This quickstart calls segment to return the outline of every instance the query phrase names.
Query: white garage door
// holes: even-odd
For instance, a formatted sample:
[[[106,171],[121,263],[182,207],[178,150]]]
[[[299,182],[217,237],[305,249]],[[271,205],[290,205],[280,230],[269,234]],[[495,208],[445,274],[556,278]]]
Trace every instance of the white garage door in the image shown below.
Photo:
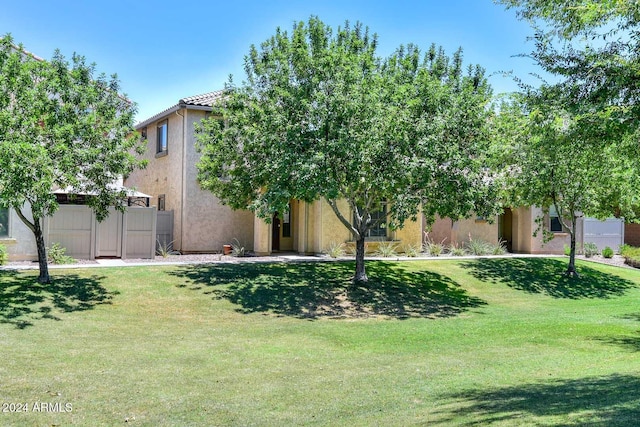
[[[592,218],[585,218],[584,223],[584,243],[591,242],[595,243],[600,251],[607,246],[617,251],[619,247],[624,243],[624,222],[622,219],[612,218],[602,221]]]

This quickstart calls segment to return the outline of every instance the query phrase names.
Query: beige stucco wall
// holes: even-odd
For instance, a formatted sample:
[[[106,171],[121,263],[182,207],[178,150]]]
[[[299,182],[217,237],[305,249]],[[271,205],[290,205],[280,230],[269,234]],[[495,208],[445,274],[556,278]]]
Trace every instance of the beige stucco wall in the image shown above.
[[[325,253],[332,243],[348,243],[349,247],[353,246],[354,239],[351,233],[339,219],[333,210],[325,200],[314,202],[311,208],[313,214],[311,219],[314,220],[312,250],[315,253]],[[410,244],[420,246],[422,237],[422,225],[420,221],[406,221],[403,228],[395,230],[388,230],[388,239],[397,243],[397,251],[402,252],[405,246]],[[340,200],[337,204],[339,210],[345,218],[352,218],[351,210],[348,204],[345,200]],[[375,250],[376,242],[372,241],[367,247]]]
[[[439,243],[441,242],[446,245],[449,245],[451,242],[452,232],[452,228],[453,224],[450,218],[442,218],[438,216],[435,220],[434,223],[429,226],[426,222],[423,216],[423,227],[426,232],[423,236],[423,241],[425,242],[428,240]]]
[[[516,253],[551,254],[563,254],[565,244],[570,245],[570,237],[568,233],[556,233],[551,241],[544,243],[542,230],[534,238],[533,234],[539,225],[534,220],[543,213],[541,208],[520,207],[512,210],[512,251]],[[469,240],[469,234],[475,239],[480,239],[494,244],[498,243],[499,229],[499,222],[497,216],[493,223],[486,221],[478,221],[473,217],[468,219],[457,221],[452,224],[449,218],[437,218],[427,235],[432,241],[448,244],[455,242],[462,245]],[[581,249],[582,235],[582,219],[578,221],[576,240],[579,250]]]
[[[303,254],[314,254],[325,253],[332,243],[346,243],[348,248],[352,247],[354,242],[351,233],[338,218],[327,202],[322,199],[309,204],[295,200],[292,202],[293,250]],[[422,227],[421,221],[407,221],[402,229],[392,231],[389,236],[398,246],[398,251],[402,252],[407,244],[421,245]],[[271,253],[271,224],[267,224],[262,220],[255,218],[254,223],[254,246],[256,253],[264,254]],[[346,218],[351,218],[350,209],[347,202],[343,200],[338,202],[338,208]],[[369,247],[375,249],[377,242],[372,241]]]
[[[292,202],[297,204],[298,215],[296,216],[297,220],[294,219],[294,227],[296,230],[297,243],[294,249],[301,254],[315,254],[313,244],[317,226],[316,221],[316,211],[314,204],[310,204],[300,201]]]
[[[353,240],[351,232],[345,226],[338,218],[328,203],[325,200],[315,201],[314,205],[316,212],[316,224],[318,225],[315,229],[315,234],[313,250],[314,253],[321,253],[325,252],[331,243],[341,243]],[[338,200],[337,205],[339,210],[345,218],[351,218],[351,211],[348,203],[344,200]]]
[[[516,209],[512,209],[512,222],[513,226],[512,231],[512,250],[516,253],[531,253],[532,247],[533,231],[536,225],[533,221],[531,208],[527,207],[520,207]]]
[[[399,246],[398,251],[400,252],[404,252],[405,248],[409,245],[420,247],[422,243],[423,229],[421,220],[415,221],[409,220],[404,223],[402,228],[393,231],[393,235],[392,236],[393,240],[397,241]]]
[[[123,181],[125,186],[135,188],[140,191],[151,196],[150,206],[157,206],[159,195],[165,194],[165,210],[174,210],[174,248],[179,250],[182,246],[181,235],[182,207],[182,172],[183,150],[183,118],[175,112],[147,126],[147,140],[146,151],[142,157],[148,161],[146,169],[135,171]],[[166,119],[168,120],[168,144],[167,155],[156,157],[157,139],[157,124]],[[186,110],[183,109],[178,112],[183,115]]]
[[[146,169],[133,172],[123,183],[153,197],[150,204],[157,207],[158,195],[165,194],[165,210],[174,210],[174,248],[186,252],[222,252],[222,244],[232,244],[236,238],[247,250],[254,250],[254,215],[248,211],[235,211],[221,204],[218,199],[209,192],[201,189],[197,181],[197,170],[196,165],[199,158],[195,143],[195,124],[205,117],[205,111],[187,109],[183,108],[147,126],[147,147],[143,157],[149,162]],[[157,124],[168,119],[168,155],[156,157]]]
[[[254,224],[253,228],[254,232],[253,241],[253,248],[254,252],[258,255],[267,255],[271,253],[272,244],[271,241],[271,235],[272,225],[267,223],[262,219],[254,215]]]
[[[497,216],[492,223],[484,220],[478,220],[473,217],[454,222],[452,229],[452,240],[461,244],[469,241],[469,239],[483,240],[492,244],[497,244],[498,240],[498,221]]]
[[[442,243],[446,245],[453,243],[461,245],[469,241],[469,237],[482,240],[496,245],[498,241],[498,218],[496,217],[493,222],[482,220],[477,220],[474,215],[470,218],[452,222],[450,218],[443,218],[437,217],[433,224],[429,227],[425,224],[425,230],[428,230],[425,238],[437,243]]]
[[[569,233],[555,233],[553,238],[551,241],[544,243],[542,232],[538,232],[537,237],[532,237],[531,244],[531,253],[563,254],[565,245],[569,246],[571,241]],[[581,251],[583,238],[582,233],[582,218],[579,218],[577,223],[576,242],[578,251]],[[531,211],[532,230],[536,230],[537,226],[535,220],[537,217],[542,215],[542,208],[533,207]],[[545,227],[548,227],[548,220],[546,219]]]
[[[234,243],[234,238],[248,250],[254,250],[254,216],[252,212],[245,210],[234,210],[224,205],[208,191],[202,190],[197,182],[197,163],[200,157],[195,144],[195,124],[205,117],[205,112],[197,110],[187,110],[186,115],[187,125],[186,129],[187,135],[186,144],[184,213],[182,251],[187,252],[222,252],[222,245]]]
[[[538,231],[534,238],[533,234],[538,228],[538,224],[535,219],[542,215],[542,209],[537,207],[528,208],[522,207],[513,210],[513,221],[514,225],[513,248],[514,252],[521,253],[546,254],[563,254],[565,245],[570,245],[570,235],[567,233],[555,233],[553,238],[545,244],[542,230]],[[582,219],[578,219],[576,238],[578,251],[581,251],[583,237],[582,232]],[[544,226],[548,228],[549,226],[547,217]]]

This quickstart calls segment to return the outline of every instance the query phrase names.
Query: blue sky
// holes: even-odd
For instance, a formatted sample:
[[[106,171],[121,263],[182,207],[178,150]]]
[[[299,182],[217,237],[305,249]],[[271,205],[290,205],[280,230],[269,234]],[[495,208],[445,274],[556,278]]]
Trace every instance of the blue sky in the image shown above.
[[[4,3],[0,14],[0,34],[9,33],[28,50],[46,59],[58,48],[68,58],[75,52],[96,63],[99,71],[109,74],[118,73],[124,93],[138,104],[138,120],[143,120],[175,104],[182,98],[222,88],[230,73],[238,83],[243,80],[243,58],[252,43],[258,45],[274,33],[276,27],[289,30],[295,21],[307,20],[310,15],[317,15],[321,20],[335,28],[346,20],[362,22],[379,36],[379,55],[386,56],[402,44],[413,43],[425,50],[432,43],[441,44],[450,55],[460,46],[464,49],[465,64],[478,63],[490,73],[510,71],[523,78],[537,70],[530,59],[513,56],[531,51],[533,45],[525,40],[532,32],[527,24],[516,19],[514,11],[505,9],[491,0],[339,1],[328,0],[306,1],[297,0],[277,1],[149,1],[135,0],[91,1],[42,1],[23,0]],[[496,75],[490,79],[496,93],[515,90],[516,86],[511,79]]]

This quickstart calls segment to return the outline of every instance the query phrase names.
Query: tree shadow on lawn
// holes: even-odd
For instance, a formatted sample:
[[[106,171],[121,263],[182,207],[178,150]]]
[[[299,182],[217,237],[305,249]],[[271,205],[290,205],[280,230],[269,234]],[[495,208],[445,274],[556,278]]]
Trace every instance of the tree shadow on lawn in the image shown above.
[[[469,270],[471,275],[481,280],[494,283],[501,283],[515,289],[531,293],[543,293],[556,298],[578,299],[583,298],[608,298],[622,295],[631,288],[638,287],[636,283],[612,274],[604,273],[588,266],[582,265],[577,268],[581,278],[571,278],[563,274],[566,269],[566,262],[559,259],[539,258],[495,258],[491,259],[479,259],[462,263],[461,266]]]
[[[630,335],[611,337],[612,336],[602,337],[598,337],[594,338],[595,340],[609,344],[618,346],[633,352],[640,352],[640,330],[633,336],[628,336]],[[640,322],[640,313],[636,313],[622,316],[623,319],[634,320]]]
[[[472,390],[448,396],[457,401],[453,406],[462,408],[448,411],[444,410],[439,412],[440,421],[446,424],[455,419],[456,425],[488,425],[494,423],[513,425],[533,425],[532,420],[523,420],[523,417],[552,417],[565,416],[566,419],[552,425],[572,426],[587,425],[595,427],[636,425],[640,417],[640,377],[632,375],[615,375],[567,380],[556,380],[543,383],[526,384],[502,388]],[[455,418],[463,416],[472,420],[465,423]]]
[[[67,273],[53,276],[50,284],[39,284],[35,275],[13,271],[0,271],[0,323],[11,324],[21,329],[34,325],[34,320],[45,319],[60,320],[54,313],[59,312],[70,312],[90,310],[97,304],[110,304],[113,297],[118,292],[111,292],[105,289],[100,283],[105,277],[93,276],[89,278]]]
[[[427,271],[408,271],[400,265],[381,262],[367,262],[369,281],[364,285],[356,286],[351,283],[354,267],[353,263],[334,262],[330,263],[291,263],[267,263],[225,264],[184,266],[168,273],[187,280],[193,290],[205,289],[205,293],[219,299],[225,299],[240,306],[238,311],[244,313],[265,312],[310,319],[322,317],[352,317],[383,316],[400,319],[415,317],[432,318],[455,316],[467,310],[486,304],[480,299],[469,295],[456,283],[447,277]]]

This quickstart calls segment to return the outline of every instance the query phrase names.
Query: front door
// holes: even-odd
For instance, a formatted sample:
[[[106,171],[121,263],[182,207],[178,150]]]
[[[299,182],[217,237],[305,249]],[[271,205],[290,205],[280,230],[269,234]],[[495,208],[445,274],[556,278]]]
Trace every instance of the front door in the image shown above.
[[[279,251],[280,249],[281,222],[277,212],[272,219],[272,251]]]
[[[294,233],[293,220],[292,203],[289,203],[286,211],[282,214],[276,212],[272,220],[272,251],[294,251]]]
[[[499,220],[499,237],[506,247],[509,252],[513,252],[513,214],[510,208],[505,208],[502,215],[500,215]]]

